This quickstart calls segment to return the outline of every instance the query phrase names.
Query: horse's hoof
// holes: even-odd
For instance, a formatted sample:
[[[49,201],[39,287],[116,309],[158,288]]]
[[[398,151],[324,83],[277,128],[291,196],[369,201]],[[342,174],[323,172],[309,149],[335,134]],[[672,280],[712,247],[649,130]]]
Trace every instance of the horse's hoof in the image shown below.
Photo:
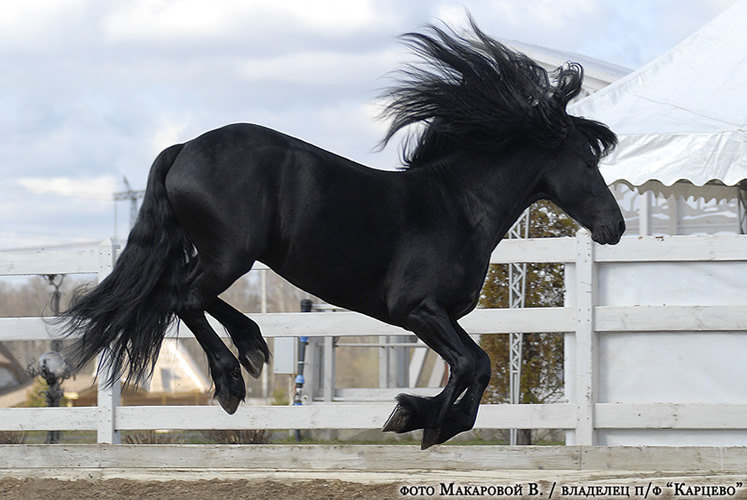
[[[398,403],[384,425],[382,430],[385,432],[393,431],[399,433],[405,432],[410,429],[407,428],[410,415],[410,411]]]
[[[254,378],[259,378],[262,372],[263,366],[267,359],[264,353],[259,350],[255,350],[244,354],[240,358],[241,363],[250,375]]]
[[[440,427],[438,428],[427,428],[423,429],[423,432],[421,444],[421,450],[424,450],[436,444],[442,443],[446,439],[440,439],[441,429]]]
[[[235,397],[219,399],[219,403],[224,410],[229,414],[234,414],[236,411],[241,400]]]
[[[242,398],[229,394],[225,395],[216,394],[215,396],[221,407],[229,414],[234,414],[236,411]]]

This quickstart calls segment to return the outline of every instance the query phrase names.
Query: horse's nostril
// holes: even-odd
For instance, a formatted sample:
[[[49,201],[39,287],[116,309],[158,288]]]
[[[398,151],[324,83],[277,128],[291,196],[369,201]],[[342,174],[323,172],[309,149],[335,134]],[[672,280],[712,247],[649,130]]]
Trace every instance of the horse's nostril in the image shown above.
[[[618,224],[618,229],[620,234],[624,233],[626,226],[625,221],[621,219]]]

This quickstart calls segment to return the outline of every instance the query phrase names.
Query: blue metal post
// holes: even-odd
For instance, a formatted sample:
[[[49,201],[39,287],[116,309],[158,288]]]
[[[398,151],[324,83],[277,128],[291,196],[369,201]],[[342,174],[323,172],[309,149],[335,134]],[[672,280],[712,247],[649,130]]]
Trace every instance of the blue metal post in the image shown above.
[[[306,349],[310,339],[306,336],[301,336],[299,339],[299,344],[297,368],[297,374],[295,380],[295,390],[293,400],[293,406],[301,406],[303,401],[303,387],[305,383],[304,372]],[[312,301],[308,299],[303,299],[300,304],[301,312],[311,312],[312,308]],[[301,434],[299,429],[295,433],[297,441],[301,441]]]

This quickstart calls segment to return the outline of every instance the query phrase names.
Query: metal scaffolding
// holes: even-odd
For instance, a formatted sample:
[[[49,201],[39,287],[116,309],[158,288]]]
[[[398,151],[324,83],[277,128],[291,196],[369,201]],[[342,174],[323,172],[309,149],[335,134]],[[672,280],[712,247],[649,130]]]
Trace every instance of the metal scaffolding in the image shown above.
[[[126,177],[122,178],[127,191],[118,192],[114,193],[113,196],[114,201],[130,201],[130,214],[129,229],[132,229],[136,221],[138,210],[138,200],[144,197],[145,190],[133,190],[130,185]],[[114,237],[117,238],[117,224],[118,220],[117,211],[117,205],[115,202],[114,207],[115,211],[114,216]]]
[[[520,388],[523,332],[509,333],[510,339],[510,404],[520,404]],[[518,264],[511,263],[508,270],[509,286],[509,308],[525,308],[525,299],[527,267],[525,263]],[[508,234],[508,239],[528,238],[530,215],[531,208],[527,208],[511,228]],[[510,445],[517,445],[517,429],[510,429]]]

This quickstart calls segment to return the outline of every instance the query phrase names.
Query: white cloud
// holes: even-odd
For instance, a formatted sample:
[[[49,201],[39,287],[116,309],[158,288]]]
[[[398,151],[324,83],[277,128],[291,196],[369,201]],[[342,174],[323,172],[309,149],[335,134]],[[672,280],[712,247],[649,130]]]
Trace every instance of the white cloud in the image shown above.
[[[219,2],[204,2],[197,0],[168,1],[160,0],[137,0],[135,1],[115,4],[115,10],[104,19],[103,26],[107,38],[112,41],[135,40],[145,39],[155,41],[176,38],[202,37],[219,33],[220,29],[232,21],[231,13],[234,9],[216,8]],[[226,6],[226,1],[220,5]]]
[[[112,235],[114,204],[112,193],[117,185],[117,179],[108,176],[74,178],[66,177],[23,177],[0,187],[0,249],[99,241]],[[126,207],[121,207],[122,212],[126,212]]]
[[[311,2],[304,0],[288,0],[273,2],[262,0],[216,0],[209,2],[201,0],[136,0],[131,2],[117,4],[116,9],[107,16],[103,23],[105,34],[110,41],[146,41],[155,42],[204,39],[229,39],[234,38],[260,40],[286,27],[301,33],[309,32],[321,36],[334,38],[350,34],[374,25],[381,17],[372,0],[318,0]]]
[[[294,24],[298,23],[318,32],[333,32],[345,34],[353,33],[376,24],[382,19],[382,10],[377,8],[372,0],[319,0],[312,2],[305,0],[287,0],[280,2],[264,2],[260,0],[254,3],[261,5],[266,5],[272,9],[278,9],[273,14],[287,19]]]
[[[51,194],[74,198],[96,201],[111,201],[113,193],[116,187],[118,180],[108,174],[103,176],[78,178],[62,177],[24,177],[17,180],[18,184],[23,188],[34,194]]]
[[[177,118],[172,116],[166,117],[162,117],[152,138],[151,149],[153,158],[164,149],[172,145],[184,142],[189,138],[185,136],[190,127],[191,119],[189,113],[185,113]]]
[[[394,49],[368,53],[333,51],[297,52],[268,59],[262,58],[253,58],[239,63],[238,75],[247,81],[283,81],[301,85],[327,83],[334,85],[356,82],[359,86],[372,85],[377,78],[393,68],[400,52]]]
[[[84,11],[89,1],[85,0],[25,0],[21,1],[3,2],[0,18],[0,39],[6,42],[25,43],[32,42],[39,37],[44,37],[48,31],[56,31],[60,24],[60,19],[75,17]]]

